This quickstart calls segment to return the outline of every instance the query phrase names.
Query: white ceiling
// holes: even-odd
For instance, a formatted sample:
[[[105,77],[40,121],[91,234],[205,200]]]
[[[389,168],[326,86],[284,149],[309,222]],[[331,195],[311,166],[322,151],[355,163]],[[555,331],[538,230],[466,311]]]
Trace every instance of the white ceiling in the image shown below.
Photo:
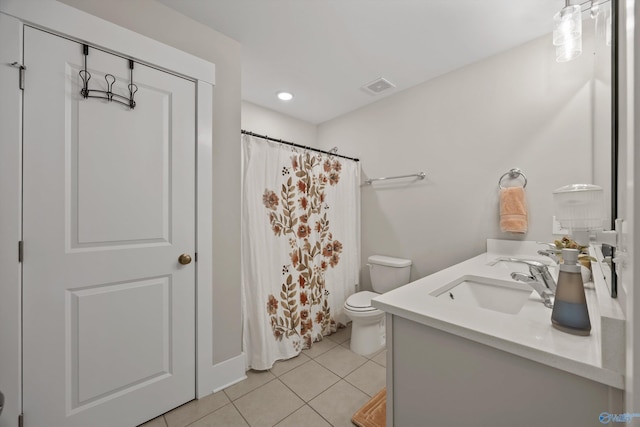
[[[158,0],[164,4],[242,43],[242,98],[248,101],[315,124],[323,122],[463,66],[490,56],[551,32],[553,14],[564,6],[564,0]],[[374,97],[359,88],[380,76],[394,83],[397,87]],[[296,98],[286,103],[278,100],[275,95],[280,90],[292,91]]]

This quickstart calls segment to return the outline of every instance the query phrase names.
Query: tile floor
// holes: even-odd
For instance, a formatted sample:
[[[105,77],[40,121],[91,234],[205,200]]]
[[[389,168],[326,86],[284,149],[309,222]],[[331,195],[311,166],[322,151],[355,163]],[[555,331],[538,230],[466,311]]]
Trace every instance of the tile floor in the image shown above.
[[[234,427],[238,426],[319,427],[353,427],[350,417],[385,385],[386,349],[364,358],[350,351],[350,326],[314,344],[311,349],[303,351],[300,355],[292,359],[278,362],[269,371],[248,371],[246,380],[199,400],[194,400],[144,424],[139,427]]]

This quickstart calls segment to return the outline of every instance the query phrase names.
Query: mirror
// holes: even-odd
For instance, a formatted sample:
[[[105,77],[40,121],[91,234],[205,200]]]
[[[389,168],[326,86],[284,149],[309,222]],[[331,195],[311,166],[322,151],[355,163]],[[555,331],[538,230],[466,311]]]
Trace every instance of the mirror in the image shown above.
[[[611,213],[610,228],[615,230],[615,222],[618,217],[618,172],[619,152],[618,129],[619,124],[618,115],[618,100],[619,96],[618,77],[619,51],[618,36],[619,34],[620,0],[611,0],[611,73],[611,158],[611,181],[610,185],[611,191]],[[618,293],[617,280],[617,275],[614,268],[612,268],[612,262],[609,262],[609,277],[608,282],[610,289],[611,297],[616,298]],[[615,247],[608,247],[604,255],[613,260]]]
[[[594,3],[590,14],[595,22],[594,45],[593,51],[595,56],[594,68],[593,117],[593,128],[594,184],[601,186],[604,190],[605,205],[610,208],[605,209],[605,230],[610,230],[614,228],[613,222],[617,215],[617,75],[617,50],[616,45],[618,0],[608,0]],[[617,296],[616,274],[611,274],[611,267],[605,269],[605,279],[609,287],[612,298]],[[607,246],[603,246],[603,252],[605,257],[609,255]]]

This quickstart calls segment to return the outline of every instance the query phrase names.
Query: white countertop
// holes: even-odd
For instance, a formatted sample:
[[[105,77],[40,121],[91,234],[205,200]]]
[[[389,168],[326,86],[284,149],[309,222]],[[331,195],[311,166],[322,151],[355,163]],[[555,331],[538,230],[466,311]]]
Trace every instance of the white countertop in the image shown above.
[[[620,389],[624,388],[623,366],[603,366],[603,352],[624,353],[624,342],[612,344],[611,339],[605,340],[612,348],[603,348],[603,343],[598,296],[608,308],[612,303],[611,298],[606,295],[606,286],[595,286],[590,282],[585,285],[585,292],[592,329],[589,336],[575,336],[553,328],[551,324],[551,309],[544,307],[538,294],[533,291],[527,303],[518,314],[513,315],[480,308],[448,303],[446,299],[439,299],[429,294],[464,275],[473,275],[502,280],[512,281],[509,270],[487,265],[500,256],[510,256],[538,260],[549,264],[549,258],[533,255],[542,247],[534,242],[491,240],[487,240],[487,252],[372,299],[372,305],[386,312],[513,354]],[[604,360],[610,360],[609,354],[605,354]]]

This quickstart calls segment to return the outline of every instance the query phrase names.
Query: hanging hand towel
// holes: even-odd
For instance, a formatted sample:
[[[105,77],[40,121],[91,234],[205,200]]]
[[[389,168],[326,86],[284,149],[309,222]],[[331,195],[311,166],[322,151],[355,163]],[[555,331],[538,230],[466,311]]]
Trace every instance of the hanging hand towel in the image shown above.
[[[526,202],[525,192],[523,187],[510,187],[500,189],[500,227],[502,232],[522,233],[526,233],[528,228],[528,216]]]

